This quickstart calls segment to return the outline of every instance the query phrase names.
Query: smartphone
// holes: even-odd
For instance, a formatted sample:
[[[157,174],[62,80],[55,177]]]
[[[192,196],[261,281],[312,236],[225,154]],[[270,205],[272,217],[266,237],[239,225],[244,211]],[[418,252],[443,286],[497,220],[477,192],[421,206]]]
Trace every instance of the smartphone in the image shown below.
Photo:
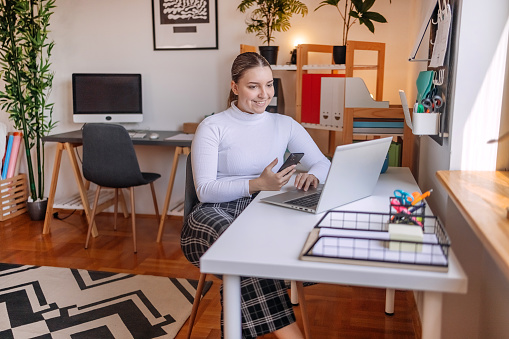
[[[284,163],[278,171],[278,173],[290,166],[298,164],[301,159],[304,155],[304,153],[291,153],[288,157]]]

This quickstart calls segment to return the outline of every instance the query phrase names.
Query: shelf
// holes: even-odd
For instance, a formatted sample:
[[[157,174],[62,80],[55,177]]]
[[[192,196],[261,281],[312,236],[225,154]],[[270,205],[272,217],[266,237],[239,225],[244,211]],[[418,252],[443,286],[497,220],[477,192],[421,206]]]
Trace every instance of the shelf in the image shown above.
[[[292,64],[288,65],[271,65],[271,67],[273,71],[284,70],[288,70],[295,71],[297,70],[297,66],[295,64]]]
[[[442,171],[436,171],[436,177],[447,193],[463,217],[487,251],[505,275],[509,279],[509,221],[507,214],[509,203],[509,172],[505,171]]]
[[[79,193],[74,195],[57,201],[53,204],[53,209],[84,210],[82,203],[81,198]],[[99,199],[99,206],[109,201],[114,199],[114,191],[108,191],[102,190]],[[95,194],[95,190],[89,190],[87,193],[87,197],[89,202],[89,206],[93,206],[94,198]]]
[[[340,65],[336,64],[310,64],[302,66],[302,70],[346,70],[346,66],[344,64]],[[291,64],[293,65],[271,65],[272,70],[275,71],[285,70],[296,71],[298,66]],[[355,70],[377,70],[379,66],[375,65],[357,65],[352,67]]]
[[[53,205],[53,209],[76,210],[84,210],[81,200],[80,194],[78,193],[72,196],[56,201]],[[113,205],[114,191],[102,190],[99,199],[99,206],[110,203],[107,205],[103,207],[105,208]],[[174,207],[169,210],[168,215],[183,216],[184,201],[178,201]],[[92,208],[95,195],[95,190],[91,190],[87,192],[89,204]]]

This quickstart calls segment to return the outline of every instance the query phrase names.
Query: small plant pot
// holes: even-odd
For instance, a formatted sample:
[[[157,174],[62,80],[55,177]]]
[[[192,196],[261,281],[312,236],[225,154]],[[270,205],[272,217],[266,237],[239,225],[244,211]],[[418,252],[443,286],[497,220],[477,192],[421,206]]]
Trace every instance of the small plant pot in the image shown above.
[[[28,213],[31,219],[31,220],[36,221],[44,220],[47,208],[47,204],[48,200],[47,198],[43,200],[31,201],[27,201],[27,207]]]
[[[346,62],[346,46],[333,46],[333,59],[335,64],[345,64]]]
[[[261,55],[268,61],[270,65],[276,65],[277,63],[277,59],[279,46],[259,46],[259,50]]]

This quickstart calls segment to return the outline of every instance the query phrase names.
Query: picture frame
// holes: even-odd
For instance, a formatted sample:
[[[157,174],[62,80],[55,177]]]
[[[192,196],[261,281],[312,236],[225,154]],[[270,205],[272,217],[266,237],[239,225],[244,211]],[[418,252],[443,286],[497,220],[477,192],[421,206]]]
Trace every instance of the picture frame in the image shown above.
[[[218,49],[218,31],[217,8],[217,0],[200,0],[194,1],[192,7],[186,0],[152,0],[153,38],[154,50],[179,50],[202,49]]]

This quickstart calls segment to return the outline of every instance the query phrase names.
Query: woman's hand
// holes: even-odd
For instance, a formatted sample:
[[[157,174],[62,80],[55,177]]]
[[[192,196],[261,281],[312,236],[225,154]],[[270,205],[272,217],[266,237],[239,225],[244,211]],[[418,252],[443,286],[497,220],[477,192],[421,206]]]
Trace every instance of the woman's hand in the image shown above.
[[[310,186],[317,188],[319,181],[313,174],[305,173],[299,173],[296,177],[295,181],[294,186],[299,189],[303,189],[304,191],[308,190]]]
[[[249,181],[249,193],[252,194],[259,191],[278,191],[286,184],[287,184],[295,170],[296,165],[290,166],[277,174],[272,171],[273,167],[277,165],[278,159],[276,158],[266,167],[258,178]]]

